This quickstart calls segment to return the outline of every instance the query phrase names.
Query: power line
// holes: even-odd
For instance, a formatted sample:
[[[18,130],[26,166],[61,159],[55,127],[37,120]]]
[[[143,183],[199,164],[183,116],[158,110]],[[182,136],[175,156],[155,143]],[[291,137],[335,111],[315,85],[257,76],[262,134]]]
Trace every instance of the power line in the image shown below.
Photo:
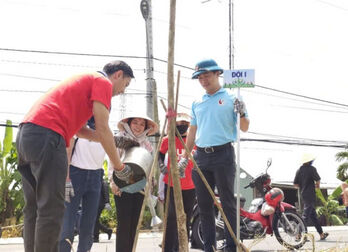
[[[348,105],[346,104],[339,103],[326,100],[316,98],[307,96],[294,93],[286,91],[284,91],[276,89],[263,86],[259,85],[254,85],[257,87],[272,91],[286,94],[294,96],[301,97],[307,99],[318,101],[322,102],[336,105],[346,107],[348,108]]]
[[[327,109],[321,109],[305,107],[295,106],[278,105],[272,105],[272,104],[269,106],[276,107],[292,109],[306,110],[313,111],[328,112],[333,113],[337,113],[348,114],[348,111],[331,110]]]
[[[0,127],[14,127],[16,128],[20,125],[16,124],[18,125],[12,125],[4,124],[0,123]]]
[[[341,108],[341,106],[334,105],[328,104],[324,104],[321,102],[310,101],[306,100],[293,98],[289,97],[282,96],[268,93],[256,91],[253,89],[244,89],[243,91],[247,93],[252,93],[267,96],[283,99],[293,101],[310,104],[318,105],[322,106],[326,106],[336,108]]]
[[[239,139],[243,142],[260,142],[278,144],[297,145],[305,146],[322,147],[340,148],[345,149],[347,148],[347,143],[338,145],[339,144],[330,144],[310,143],[306,143],[293,141],[285,140],[264,139],[260,139],[244,138]],[[0,127],[12,127],[16,128],[20,125],[18,124],[12,124],[0,123]]]
[[[327,144],[315,143],[297,142],[299,141],[283,140],[265,139],[258,139],[246,138],[242,138],[239,140],[246,142],[246,141],[250,142],[254,142],[273,143],[277,144],[296,145],[306,146],[321,147],[330,147],[346,149],[348,147],[348,143],[344,144]]]
[[[102,57],[109,57],[116,58],[114,57],[123,58],[128,58],[140,59],[144,59],[148,58],[144,56],[124,55],[119,55],[103,54],[83,53],[64,52],[58,51],[53,51],[33,50],[19,49],[5,48],[0,48],[0,51],[8,51],[17,52],[34,53],[51,54],[64,55],[79,56],[83,56]]]
[[[333,4],[329,2],[321,0],[317,0],[317,1],[328,5],[332,7],[346,11],[348,11],[348,9],[338,5]]]
[[[85,56],[102,57],[111,57],[116,58],[114,57],[125,58],[146,59],[148,58],[144,56],[121,55],[102,54],[82,53],[62,52],[58,51],[54,51],[32,50],[19,49],[5,48],[0,48],[0,51],[11,51],[15,52],[34,53],[56,54],[61,55]],[[277,89],[271,88],[265,86],[259,85],[254,85],[257,87],[275,92],[281,93],[285,94],[299,97],[307,99],[321,102],[340,106],[347,107],[348,109],[348,105],[346,104],[339,103],[321,99],[303,95]],[[174,65],[180,67],[191,70],[194,70],[194,68],[179,64],[174,63]],[[154,57],[152,59],[163,63],[169,63],[165,60]]]
[[[57,79],[45,78],[33,76],[23,75],[18,74],[2,73],[0,71],[0,75],[15,77],[21,78],[25,78],[41,80],[48,81],[60,82],[61,80]],[[320,103],[325,103],[332,104],[338,106],[343,106],[348,108],[348,105],[338,103],[319,99],[301,95],[298,95],[293,93],[285,92],[278,90],[277,91],[277,92],[286,93],[290,95],[297,96],[307,99],[311,99],[314,100],[322,102]],[[299,107],[296,108],[299,109],[315,110],[329,112],[343,113],[347,113],[348,112],[338,111],[322,110],[318,109]],[[127,90],[143,92],[147,92],[144,90],[128,88],[127,89]],[[275,91],[274,89],[265,87],[259,85],[255,85],[255,86]],[[17,91],[19,92],[21,91],[26,92],[41,92],[39,91],[19,90]],[[192,97],[194,96],[188,95],[181,95],[183,96]],[[10,90],[0,90],[1,91],[11,92],[10,91]],[[143,93],[146,95],[151,95],[153,94]],[[189,108],[188,107],[181,105],[182,107],[187,108]],[[287,99],[286,97],[278,97],[281,98]],[[161,93],[165,94],[164,92],[159,92],[157,93]],[[276,106],[280,107],[282,106],[278,105]],[[290,106],[287,107],[291,108]],[[307,101],[302,101],[305,102]]]
[[[99,69],[100,67],[101,66],[84,65],[74,64],[56,63],[51,62],[33,61],[14,60],[10,60],[2,59],[0,61],[2,62],[15,63],[20,64],[24,64],[43,65],[55,66],[68,67],[73,67],[86,68],[90,68]],[[133,71],[143,71],[144,73],[145,69],[143,68],[132,68]]]
[[[92,68],[98,68],[101,66],[84,65],[68,64],[48,62],[30,61],[17,60],[13,60],[1,59],[0,61],[3,62],[11,63],[26,64],[43,65],[61,66],[64,67],[75,67]]]
[[[248,134],[260,135],[268,137],[279,138],[286,139],[290,139],[302,141],[311,141],[324,142],[328,142],[340,144],[348,144],[347,142],[335,141],[330,140],[316,139],[305,138],[290,136],[278,135],[274,134],[264,133],[258,132],[248,131]]]
[[[39,77],[24,75],[17,74],[3,73],[0,72],[0,75],[7,76],[22,78],[35,79],[39,80],[52,81],[57,82],[62,80],[47,78]]]
[[[89,53],[78,53],[68,52],[54,51],[34,50],[19,49],[7,48],[0,48],[0,51],[25,52],[23,53],[33,53],[52,54],[62,55],[81,56],[104,57],[108,57],[117,58],[115,57],[122,58],[145,59],[148,57],[144,56],[124,55],[101,54]],[[173,65],[191,70],[194,70],[194,68],[185,66],[185,65],[173,63],[175,64]],[[154,57],[152,59],[163,63],[169,63],[165,60]]]

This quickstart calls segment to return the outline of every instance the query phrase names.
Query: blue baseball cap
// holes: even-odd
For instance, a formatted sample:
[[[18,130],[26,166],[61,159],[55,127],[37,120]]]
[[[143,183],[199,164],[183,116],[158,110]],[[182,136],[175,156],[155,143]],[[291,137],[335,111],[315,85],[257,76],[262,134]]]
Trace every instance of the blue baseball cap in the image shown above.
[[[212,59],[205,59],[207,60],[203,60],[197,63],[195,67],[195,71],[192,75],[192,79],[197,79],[199,75],[205,72],[212,71],[219,71],[221,75],[223,73],[223,69],[217,65],[216,61]]]

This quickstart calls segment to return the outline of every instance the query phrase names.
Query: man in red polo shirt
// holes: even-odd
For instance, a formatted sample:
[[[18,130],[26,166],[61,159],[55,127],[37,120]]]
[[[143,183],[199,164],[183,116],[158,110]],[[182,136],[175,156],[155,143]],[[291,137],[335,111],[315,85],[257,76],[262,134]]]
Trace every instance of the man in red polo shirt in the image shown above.
[[[101,72],[78,75],[64,81],[50,90],[37,101],[29,111],[20,125],[16,141],[18,153],[18,169],[22,175],[23,189],[26,204],[24,210],[24,246],[26,252],[58,252],[58,244],[64,212],[64,202],[65,190],[69,193],[72,184],[67,179],[67,185],[65,189],[68,164],[67,148],[74,135],[94,141],[100,142],[114,165],[116,174],[120,179],[127,180],[131,172],[129,167],[121,163],[114,141],[112,132],[108,124],[111,101],[112,96],[124,93],[125,89],[134,77],[132,69],[124,61],[114,61],[105,65]],[[95,119],[96,131],[86,127],[86,122],[93,115]]]

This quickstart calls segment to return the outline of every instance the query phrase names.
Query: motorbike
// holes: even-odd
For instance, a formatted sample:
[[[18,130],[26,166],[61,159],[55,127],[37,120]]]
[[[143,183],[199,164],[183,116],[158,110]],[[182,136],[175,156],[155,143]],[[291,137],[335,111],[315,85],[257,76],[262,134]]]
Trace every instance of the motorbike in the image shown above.
[[[255,188],[261,197],[253,199],[249,208],[247,211],[243,209],[245,201],[245,197],[240,197],[240,237],[242,242],[245,239],[257,239],[274,234],[279,243],[288,249],[292,250],[301,248],[307,242],[307,227],[293,205],[284,202],[284,192],[279,188],[272,188],[270,175],[266,172],[271,165],[272,160],[268,159],[266,171],[255,177],[245,188]],[[203,249],[203,239],[197,203],[194,208],[194,211],[191,223],[191,245],[196,248]],[[217,245],[219,249],[223,248],[225,243],[224,226],[224,221],[217,207],[215,206],[215,212],[216,234]],[[214,192],[220,205],[218,192]]]

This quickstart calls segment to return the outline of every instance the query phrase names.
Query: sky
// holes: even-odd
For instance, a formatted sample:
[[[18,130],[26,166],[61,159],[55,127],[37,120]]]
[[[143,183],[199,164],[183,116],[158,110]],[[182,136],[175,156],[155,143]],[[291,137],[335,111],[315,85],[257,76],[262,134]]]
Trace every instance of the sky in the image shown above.
[[[323,140],[341,144],[348,143],[347,129],[348,115],[346,66],[348,38],[346,27],[348,20],[348,3],[343,0],[234,0],[233,23],[234,69],[255,69],[255,88],[241,89],[241,94],[246,104],[251,121],[249,133],[241,133],[241,138],[276,139],[290,139],[303,142],[314,142],[307,139]],[[145,79],[146,51],[145,23],[140,11],[140,1],[136,0],[73,0],[30,0],[0,0],[0,124],[9,119],[18,124],[36,99],[44,92],[62,80],[76,73],[99,70],[110,60],[123,59],[133,67],[136,77],[124,96],[124,107],[120,105],[121,97],[113,98],[113,109],[109,123],[114,128],[122,112],[145,112],[146,105],[145,101],[146,83]],[[176,0],[175,63],[186,67],[175,67],[174,72],[180,71],[179,112],[189,112],[192,101],[204,93],[198,82],[190,78],[195,64],[202,59],[214,58],[223,69],[229,69],[229,0],[191,1]],[[320,174],[324,174],[328,183],[337,183],[335,172],[338,165],[334,158],[335,153],[343,149],[334,148],[276,144],[246,141],[241,143],[241,166],[246,168],[253,175],[262,171],[269,157],[273,157],[273,164],[269,171],[279,180],[291,181],[299,164],[300,155],[305,152],[310,152],[317,156],[316,165]],[[169,13],[169,0],[152,0],[153,32],[154,76],[160,97],[167,99],[167,73]],[[88,55],[74,55],[28,52],[30,51],[63,52]],[[162,122],[164,116],[163,109],[159,106],[159,115]],[[3,127],[0,127],[0,138],[3,133]],[[316,98],[307,99],[302,96]],[[90,56],[96,54],[105,56]]]

